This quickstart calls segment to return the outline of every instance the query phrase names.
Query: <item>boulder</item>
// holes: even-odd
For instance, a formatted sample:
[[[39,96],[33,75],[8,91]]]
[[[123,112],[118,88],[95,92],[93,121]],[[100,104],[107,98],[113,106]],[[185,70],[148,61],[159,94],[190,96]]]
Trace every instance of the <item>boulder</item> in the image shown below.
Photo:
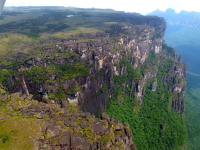
[[[100,120],[99,118],[96,118],[94,122],[95,125],[97,123],[101,121]]]
[[[84,113],[86,114],[86,120],[88,120],[89,122],[90,118],[90,113],[88,112]]]
[[[117,124],[117,128],[116,126],[115,130],[118,131],[122,130],[123,126],[123,124],[118,120],[114,122],[118,123]]]
[[[64,146],[66,148],[70,148],[70,135],[68,130],[61,132],[61,145],[62,149]]]
[[[81,136],[77,134],[73,134],[72,132],[71,137],[71,150],[89,150],[90,148],[89,140],[85,137]]]
[[[56,137],[60,135],[59,132],[59,130],[52,125],[48,125],[46,128],[46,131],[47,137]]]
[[[34,115],[34,113],[26,111],[27,112],[23,112],[23,114],[26,116],[24,117],[29,117]],[[42,119],[41,117],[40,119]]]
[[[57,115],[53,114],[52,117],[53,120],[57,120],[58,119]]]
[[[34,112],[37,113],[39,113],[43,111],[43,109],[36,105],[34,108]]]
[[[69,120],[67,117],[64,121],[65,126],[69,127],[71,124],[70,120]]]
[[[86,116],[87,115],[83,112],[81,112],[80,115],[82,118],[85,118]]]
[[[111,119],[111,123],[115,122],[115,120],[112,116]]]
[[[126,126],[124,129],[127,136],[130,138],[131,132]]]
[[[71,117],[70,118],[71,122],[71,126],[75,126],[76,124],[77,118],[73,116]]]
[[[103,125],[101,122],[96,124],[93,126],[93,131],[97,133],[99,135],[103,135],[104,134]]]
[[[83,130],[86,126],[85,122],[81,121],[83,122],[80,122],[80,126]]]
[[[14,99],[22,96],[22,93],[21,92],[17,92],[12,94],[11,95],[11,99]]]
[[[50,138],[49,140],[49,144],[53,147],[60,147],[61,146],[61,142],[60,138],[54,137],[55,138]]]
[[[45,118],[45,114],[42,112],[37,114],[34,116],[38,119],[44,119]]]
[[[78,113],[77,112],[73,112],[72,115],[72,117],[77,118],[78,117]]]
[[[98,150],[97,145],[97,143],[95,141],[91,146],[91,150]]]
[[[102,113],[102,120],[107,120],[105,121],[110,122],[110,118],[106,113]]]

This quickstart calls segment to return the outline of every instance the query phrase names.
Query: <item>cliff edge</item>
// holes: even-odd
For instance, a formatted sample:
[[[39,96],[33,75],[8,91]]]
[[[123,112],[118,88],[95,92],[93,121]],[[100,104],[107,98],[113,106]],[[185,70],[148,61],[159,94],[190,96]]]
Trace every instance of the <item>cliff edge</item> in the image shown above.
[[[111,11],[105,15],[105,11],[93,13],[97,10],[87,10],[90,11],[84,14],[80,8],[79,13],[73,12],[72,18],[81,15],[82,19],[94,18],[98,16],[99,26],[102,30],[85,29],[78,31],[58,33],[50,35],[49,34],[41,35],[39,40],[32,37],[34,41],[27,43],[26,52],[22,52],[23,47],[18,48],[17,54],[4,59],[8,61],[8,63],[2,59],[1,68],[2,73],[0,79],[4,88],[12,97],[4,95],[1,103],[1,107],[8,107],[11,112],[15,111],[23,115],[28,119],[39,119],[41,125],[39,135],[35,141],[38,149],[58,148],[63,149],[110,149],[114,148],[121,149],[165,149],[180,149],[185,147],[186,132],[183,119],[184,115],[184,99],[186,88],[186,80],[187,64],[181,62],[181,56],[178,55],[173,48],[167,46],[164,40],[164,36],[166,24],[163,18],[151,16],[144,16],[134,13],[127,13]],[[98,25],[94,23],[91,26],[95,28]],[[16,23],[8,25],[15,27]],[[106,18],[106,22],[99,20]],[[16,60],[15,64],[9,61]],[[65,26],[65,28],[70,28],[70,26]],[[94,117],[103,118],[101,120]],[[10,114],[3,113],[5,116]],[[83,25],[79,23],[75,25]]]

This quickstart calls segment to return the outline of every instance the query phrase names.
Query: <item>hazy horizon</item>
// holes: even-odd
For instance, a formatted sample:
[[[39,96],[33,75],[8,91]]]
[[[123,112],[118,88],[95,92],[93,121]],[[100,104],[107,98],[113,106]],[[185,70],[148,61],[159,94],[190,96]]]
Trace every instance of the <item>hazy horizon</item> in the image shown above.
[[[91,0],[85,0],[84,2],[80,0],[68,1],[64,1],[60,0],[52,1],[43,0],[43,1],[36,0],[32,1],[22,0],[15,1],[17,0],[6,0],[6,4],[5,5],[6,7],[15,6],[15,7],[20,6],[60,6],[69,7],[69,6],[81,8],[94,8],[109,9],[113,9],[117,11],[134,12],[140,13],[144,15],[158,9],[162,11],[164,11],[169,8],[175,9],[176,12],[180,12],[181,10],[190,11],[195,11],[199,13],[200,9],[195,0],[187,1],[175,0],[153,0],[151,1],[143,0],[136,2],[135,2],[128,0],[124,0],[123,3],[112,0],[108,1],[107,0],[97,1],[95,2]]]

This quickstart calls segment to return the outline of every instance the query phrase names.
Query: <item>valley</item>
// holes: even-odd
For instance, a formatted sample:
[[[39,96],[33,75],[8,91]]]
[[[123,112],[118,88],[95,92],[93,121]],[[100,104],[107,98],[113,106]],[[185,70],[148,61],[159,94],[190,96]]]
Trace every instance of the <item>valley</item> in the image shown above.
[[[170,24],[166,30],[166,32],[165,39],[168,44],[169,42],[169,45],[174,47],[178,53],[182,56],[183,61],[186,61],[188,65],[187,80],[186,101],[185,106],[186,104],[185,119],[189,138],[187,146],[188,150],[192,150],[199,149],[200,147],[199,143],[200,137],[200,132],[199,125],[200,121],[199,117],[200,101],[200,93],[199,95],[200,87],[200,74],[199,69],[200,63],[199,58],[200,52],[199,39],[200,41],[199,35],[198,37],[200,31],[188,28],[182,27],[179,26],[179,30],[177,30],[176,26],[170,26]]]

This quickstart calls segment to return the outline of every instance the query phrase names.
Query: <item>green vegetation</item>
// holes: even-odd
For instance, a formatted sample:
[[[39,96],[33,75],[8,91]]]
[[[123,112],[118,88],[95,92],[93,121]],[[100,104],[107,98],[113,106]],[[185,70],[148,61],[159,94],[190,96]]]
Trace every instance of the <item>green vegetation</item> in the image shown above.
[[[171,47],[167,46],[163,44],[162,47],[162,48],[166,50],[166,52],[167,56],[172,57],[173,57],[178,53],[175,51],[176,50]]]
[[[1,119],[0,122],[0,149],[8,150],[13,149],[28,149],[32,150],[35,149],[34,143],[33,138],[34,140],[37,136],[41,136],[37,133],[39,132],[39,127],[40,121],[36,121],[36,119],[30,117],[25,119],[23,115],[19,113],[18,109],[16,108],[11,111],[10,108],[10,103],[14,104],[15,103],[19,106],[26,104],[27,100],[23,100],[16,97],[16,99],[10,99],[2,101],[0,101],[0,114],[2,121]],[[2,119],[2,118],[6,118],[4,119]]]
[[[199,95],[200,88],[199,90],[200,84],[200,80],[199,75],[200,77],[199,67],[200,63],[199,58],[200,52],[199,39],[199,33],[200,31],[196,29],[184,27],[179,25],[168,25],[165,36],[165,39],[168,44],[169,45],[176,49],[177,53],[182,56],[183,61],[186,61],[188,66],[187,79],[186,97],[185,102],[185,126],[186,124],[188,134],[187,147],[188,150],[199,150],[200,148],[200,126],[199,128],[200,121],[199,117],[200,113],[199,114],[200,106],[200,93]]]
[[[57,71],[60,73],[59,76],[60,77],[65,80],[68,80],[74,78],[78,76],[87,76],[89,72],[89,69],[87,65],[82,62],[75,64],[72,65],[66,64],[56,66],[56,68],[60,69]]]
[[[141,74],[139,69],[134,69],[130,62],[128,62],[124,60],[122,60],[118,65],[118,67],[121,67],[119,68],[123,67],[127,69],[125,74],[122,76],[114,76],[114,84],[121,84],[126,82],[130,82],[129,81],[134,79],[138,79],[138,80],[143,78],[142,74]]]
[[[157,60],[157,54],[153,52],[150,52],[147,59],[146,58],[146,62],[150,62],[154,60]]]
[[[4,79],[6,79],[11,76],[17,74],[17,72],[10,69],[0,69],[0,85]]]
[[[142,24],[151,24],[156,30],[161,28],[156,17],[148,17],[137,14],[129,14],[110,11],[83,9],[62,8],[58,9],[51,8],[47,9],[38,9],[36,15],[36,17],[27,17],[36,10],[32,9],[29,11],[23,8],[20,13],[15,15],[17,19],[13,22],[9,22],[9,16],[5,15],[2,19],[4,23],[0,23],[0,67],[5,69],[0,69],[0,83],[5,79],[18,73],[12,71],[13,67],[21,67],[20,75],[25,75],[26,79],[28,83],[37,85],[44,84],[47,89],[55,83],[60,85],[55,85],[57,91],[53,93],[50,89],[49,98],[52,99],[61,100],[68,95],[72,95],[82,88],[75,80],[66,91],[61,85],[65,81],[78,77],[89,75],[89,68],[99,65],[96,60],[100,59],[96,55],[94,48],[84,50],[88,54],[87,58],[92,57],[92,60],[96,59],[95,63],[91,61],[85,62],[78,60],[81,56],[83,50],[84,44],[98,45],[92,42],[101,40],[103,42],[105,37],[102,32],[109,33],[111,45],[114,49],[110,50],[114,57],[117,51],[124,59],[114,64],[118,69],[126,71],[122,76],[114,76],[113,80],[114,88],[110,86],[111,81],[106,81],[102,84],[102,88],[94,94],[95,96],[114,90],[114,94],[113,98],[109,98],[108,105],[106,112],[116,119],[129,124],[133,134],[133,140],[136,145],[138,150],[153,149],[164,149],[177,150],[184,146],[187,135],[184,125],[183,114],[179,114],[171,108],[170,102],[174,96],[167,89],[173,82],[168,82],[168,86],[164,88],[162,82],[163,76],[170,75],[169,70],[175,63],[173,58],[167,59],[159,59],[160,55],[150,52],[149,56],[144,65],[139,64],[138,69],[134,69],[132,64],[128,60],[130,61],[132,54],[122,51],[124,45],[116,46],[118,36],[123,37],[131,35],[133,31],[121,27],[121,25],[128,22],[133,25],[138,25],[137,28],[140,28]],[[6,148],[12,146],[16,143],[15,137],[20,136],[17,129],[13,129],[12,123],[7,123],[8,119],[1,124],[0,135],[0,147]],[[150,79],[146,85],[145,95],[143,99],[143,103],[141,106],[141,101],[135,92],[138,88],[131,81],[140,81],[144,79],[144,74],[148,71],[152,72],[159,67],[158,76],[154,79]],[[78,130],[92,142],[101,138],[92,132],[92,127],[89,126],[84,129],[78,128]],[[31,68],[32,62],[32,58],[36,58],[42,62],[50,61],[51,64],[44,67],[37,65]],[[136,34],[137,43],[146,40],[147,36],[142,34],[143,30],[136,30]],[[94,76],[90,76],[93,81],[103,76],[108,69],[103,68]],[[175,56],[175,50],[163,45],[163,49],[168,56]],[[26,149],[31,149],[34,145],[28,145],[23,141],[18,141],[20,146]],[[20,118],[20,122],[17,122],[16,125],[29,127],[28,121],[23,123],[24,118]],[[151,92],[151,86],[155,80],[158,84],[156,92]],[[75,105],[69,103],[69,113],[76,111]],[[25,139],[32,134],[34,130],[30,129],[30,133],[27,133],[28,128],[24,132],[28,134],[21,136]],[[113,138],[108,136],[103,136],[103,145]],[[161,35],[155,32],[151,39],[161,38]],[[34,114],[27,118],[34,122]],[[7,100],[0,104],[5,105],[11,101]],[[17,101],[20,107],[24,101]],[[16,87],[17,82],[10,86],[12,88]],[[103,62],[109,66],[110,60]],[[92,99],[86,99],[83,104],[88,102]],[[91,123],[95,118],[91,117],[89,123]],[[57,64],[63,61],[68,63],[63,64]],[[75,15],[68,19],[67,15]],[[13,122],[17,118],[9,118]],[[97,72],[91,69],[92,74]],[[94,37],[95,32],[100,32]],[[98,115],[100,118],[100,106]],[[83,120],[77,121],[77,125]],[[75,45],[76,41],[80,45]],[[175,80],[179,81],[181,79],[177,78]],[[20,78],[15,80],[20,82]],[[32,88],[29,84],[27,88]],[[99,54],[104,55],[103,51]],[[130,49],[126,47],[128,52]],[[106,59],[110,59],[109,55]],[[115,122],[113,126],[117,126]],[[26,11],[27,16],[24,16]],[[17,149],[20,149],[17,144]],[[63,46],[61,49],[59,45]]]
[[[199,117],[200,113],[199,111],[200,107],[199,100],[199,91],[200,89],[196,89],[188,88],[186,94],[186,105],[185,120],[188,133],[188,137],[187,146],[188,150],[192,149],[193,150],[198,150],[200,148],[199,141],[200,130],[199,126],[200,122]]]
[[[186,27],[179,25],[168,25],[166,30],[165,39],[167,41],[168,45],[175,47],[183,45],[194,46],[198,46],[199,44],[200,36],[199,38],[200,30]],[[187,50],[191,52],[189,49]]]
[[[78,76],[87,76],[89,71],[88,72],[88,68],[83,62],[82,64],[80,63],[72,64],[74,65],[69,64],[65,63],[67,64],[59,65],[53,65],[53,64],[46,67],[36,66],[33,68],[28,70],[24,70],[23,72],[24,74],[28,79],[37,83],[39,83],[43,82],[43,81],[49,79],[49,76],[52,75],[58,74],[58,76],[61,80],[62,81],[69,80]],[[51,81],[50,81],[48,80],[47,83],[49,82],[51,83]]]
[[[55,98],[59,100],[62,100],[66,95],[64,91],[60,86],[58,89],[58,91],[55,95]]]
[[[34,149],[34,143],[32,139],[33,138],[37,136],[36,132],[39,131],[38,128],[33,120],[23,119],[15,117],[4,121],[1,121],[0,124],[1,128],[0,129],[0,145],[1,149],[9,150],[10,149]]]
[[[131,33],[126,33],[126,30],[120,27],[119,23],[126,22],[128,21],[134,25],[140,25],[146,23],[154,22],[158,18],[152,17],[148,17],[137,14],[128,14],[115,11],[98,10],[94,9],[66,8],[19,8],[21,9],[13,8],[5,8],[3,16],[1,19],[0,28],[0,63],[6,65],[7,65],[11,62],[15,62],[21,59],[37,57],[40,57],[42,52],[45,52],[40,47],[47,47],[51,48],[62,41],[71,40],[88,40],[86,33],[95,33],[104,31],[107,33],[120,35],[122,33],[129,34]],[[69,15],[75,15],[72,17],[66,17]],[[159,25],[154,24],[156,29]],[[154,38],[158,37],[156,33]],[[140,34],[141,30],[136,33]],[[60,53],[60,49],[56,52]],[[13,18],[13,13],[15,15]],[[117,28],[117,32],[115,31]]]
[[[155,79],[150,80],[146,86],[146,90],[145,92],[142,106],[140,107],[138,103],[137,97],[131,97],[127,95],[130,93],[130,86],[124,89],[119,86],[115,89],[115,93],[113,98],[110,98],[108,102],[108,106],[106,111],[109,115],[114,117],[116,119],[129,124],[133,134],[133,140],[136,145],[137,149],[141,150],[150,149],[158,149],[158,150],[162,149],[177,150],[182,148],[180,147],[186,147],[185,143],[187,138],[187,132],[185,128],[183,118],[180,117],[181,114],[179,114],[171,108],[169,102],[173,95],[167,90],[163,87],[162,80],[163,76],[168,74],[169,69],[174,63],[172,59],[165,60],[161,60],[160,63],[158,74],[156,78],[158,84],[156,92],[151,92],[151,85]],[[127,82],[125,79],[128,78],[136,79],[133,72],[125,76],[114,76],[114,83],[117,85],[121,85]],[[146,61],[153,61],[151,60],[157,61],[156,55],[150,54],[150,58]],[[123,102],[119,103],[118,97],[123,93],[127,93],[123,97]]]
[[[87,65],[83,63],[77,63],[72,65],[65,63],[67,64],[59,65],[53,65],[53,64],[46,67],[36,66],[34,68],[27,70],[22,71],[27,79],[29,79],[30,82],[35,82],[33,83],[40,84],[45,83],[50,84],[55,83],[55,82],[60,80],[61,82],[64,81],[69,80],[76,77],[81,76],[87,76],[89,71]],[[49,98],[52,99],[61,100],[68,94],[73,94],[81,88],[81,87],[78,83],[74,81],[74,82],[67,91],[64,91],[62,87],[60,86],[59,85],[58,92],[54,94],[51,91],[49,94]],[[52,75],[57,75],[58,78],[55,80],[50,80],[50,76]],[[5,77],[9,77],[4,75],[1,79],[5,79]],[[17,86],[14,83],[13,87]]]
[[[55,99],[55,93],[54,95],[51,91],[49,94],[49,98],[51,99]]]
[[[39,81],[44,80],[48,78],[47,76],[46,67],[35,66],[34,68],[27,70],[23,71],[24,75],[31,80],[33,80],[37,82],[41,82]]]
[[[152,37],[150,39],[152,40],[163,37],[158,33],[154,33]]]
[[[66,93],[69,94],[73,94],[81,88],[81,85],[77,85],[79,84],[75,81],[73,83],[69,88]]]

